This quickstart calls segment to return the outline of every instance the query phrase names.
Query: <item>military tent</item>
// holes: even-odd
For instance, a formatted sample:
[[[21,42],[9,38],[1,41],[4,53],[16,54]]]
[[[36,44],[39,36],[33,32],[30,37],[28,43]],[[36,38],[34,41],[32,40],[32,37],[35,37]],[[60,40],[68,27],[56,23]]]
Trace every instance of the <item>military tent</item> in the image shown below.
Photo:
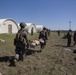
[[[17,23],[12,19],[0,19],[0,34],[5,33],[17,33],[18,29],[19,29]]]
[[[38,33],[39,32],[42,31],[44,26],[42,25],[36,25],[36,29]]]

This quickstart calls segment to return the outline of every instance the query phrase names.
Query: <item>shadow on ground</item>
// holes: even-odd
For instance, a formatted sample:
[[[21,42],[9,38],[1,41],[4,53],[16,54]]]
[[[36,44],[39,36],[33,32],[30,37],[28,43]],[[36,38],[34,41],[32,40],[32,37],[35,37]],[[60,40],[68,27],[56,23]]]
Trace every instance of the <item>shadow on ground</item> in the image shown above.
[[[14,56],[2,56],[4,57],[0,57],[0,62],[5,62],[9,61],[10,58],[14,58]],[[41,51],[37,50],[27,49],[26,54],[27,56],[30,55],[34,54],[35,52],[39,53]]]
[[[37,50],[28,49],[27,48],[26,55],[30,55],[35,53],[39,53],[40,51],[41,50]]]

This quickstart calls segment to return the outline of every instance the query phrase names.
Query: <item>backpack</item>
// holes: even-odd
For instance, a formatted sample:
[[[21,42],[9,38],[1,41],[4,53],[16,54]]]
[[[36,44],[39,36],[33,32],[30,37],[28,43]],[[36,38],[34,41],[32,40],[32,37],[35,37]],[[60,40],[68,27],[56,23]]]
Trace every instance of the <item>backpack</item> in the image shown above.
[[[46,32],[47,31],[43,30],[40,32],[39,39],[41,38],[45,40],[46,40],[47,36],[46,37]]]
[[[43,31],[41,31],[40,35],[44,37],[45,37],[45,32]]]
[[[18,31],[14,40],[14,45],[17,46],[25,45],[26,43],[26,41],[24,37],[23,36],[23,32],[25,31]]]

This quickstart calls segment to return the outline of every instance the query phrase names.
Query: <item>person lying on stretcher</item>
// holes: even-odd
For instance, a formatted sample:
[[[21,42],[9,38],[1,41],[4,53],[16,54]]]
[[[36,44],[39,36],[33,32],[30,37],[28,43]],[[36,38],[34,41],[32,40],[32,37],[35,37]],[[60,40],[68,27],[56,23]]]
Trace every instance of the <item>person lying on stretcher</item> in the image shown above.
[[[42,39],[36,39],[34,40],[29,40],[30,46],[32,48],[34,48],[39,45],[44,44],[44,40]]]

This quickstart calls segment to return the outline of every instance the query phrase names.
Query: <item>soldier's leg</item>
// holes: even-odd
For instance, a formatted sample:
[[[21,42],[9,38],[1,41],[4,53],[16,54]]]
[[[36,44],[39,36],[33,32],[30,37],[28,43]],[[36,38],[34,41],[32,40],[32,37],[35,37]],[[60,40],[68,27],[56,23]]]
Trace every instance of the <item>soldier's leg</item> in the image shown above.
[[[15,52],[15,58],[18,62],[19,58],[20,51],[19,47],[16,47]]]
[[[25,59],[26,55],[26,50],[24,46],[22,49],[22,61]]]
[[[40,43],[40,51],[41,53],[44,47],[44,43]]]
[[[71,44],[71,40],[69,39],[68,38],[67,46],[69,47]]]
[[[45,39],[43,44],[42,42],[42,47],[43,49],[46,45],[46,41]]]
[[[42,43],[40,41],[40,52],[42,52]]]

